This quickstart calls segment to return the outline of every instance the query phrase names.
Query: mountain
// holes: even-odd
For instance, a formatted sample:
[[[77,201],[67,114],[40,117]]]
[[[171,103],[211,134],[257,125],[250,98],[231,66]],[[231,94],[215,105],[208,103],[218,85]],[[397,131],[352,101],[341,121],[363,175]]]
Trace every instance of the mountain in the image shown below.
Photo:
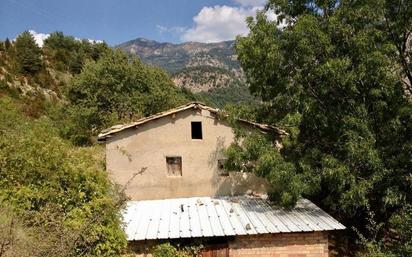
[[[142,60],[161,67],[165,69],[172,74],[180,71],[184,68],[198,66],[210,66],[223,68],[229,71],[238,72],[240,68],[234,49],[234,45],[235,41],[227,41],[216,43],[204,43],[190,42],[178,44],[168,43],[162,43],[155,41],[142,38],[139,38],[134,40],[128,41],[117,46],[117,47],[129,53],[138,55]]]
[[[138,38],[115,46],[131,55],[137,55],[144,62],[161,67],[168,71],[172,78],[175,84],[179,87],[185,88],[200,96],[201,99],[219,106],[229,103],[252,102],[256,100],[249,93],[243,74],[234,49],[235,41],[227,41],[215,43],[208,43],[188,42],[179,44],[167,43],[163,43],[142,38]],[[233,91],[237,92],[236,97],[230,95]]]

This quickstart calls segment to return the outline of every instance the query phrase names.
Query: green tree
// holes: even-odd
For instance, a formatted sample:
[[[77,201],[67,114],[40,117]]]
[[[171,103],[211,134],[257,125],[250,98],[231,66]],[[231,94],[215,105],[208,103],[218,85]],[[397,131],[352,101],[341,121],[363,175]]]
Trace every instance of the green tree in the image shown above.
[[[101,54],[109,49],[109,46],[105,43],[92,43],[87,40],[78,40],[71,36],[64,35],[63,32],[53,32],[44,42],[43,50],[52,67],[58,70],[75,74],[79,74],[83,66],[87,60],[95,60],[99,59]]]
[[[405,84],[410,85],[409,75],[411,62],[410,55],[411,13],[412,1],[351,1],[273,0],[268,3],[266,11],[277,12],[287,25],[279,30],[277,21],[269,21],[263,12],[248,20],[251,33],[247,36],[238,38],[237,51],[252,93],[265,101],[256,119],[288,128],[291,135],[284,143],[284,148],[278,153],[268,153],[267,147],[259,147],[255,152],[252,145],[233,145],[230,156],[242,164],[253,164],[251,170],[269,179],[274,184],[276,200],[288,206],[300,195],[308,197],[339,218],[349,227],[354,226],[368,237],[367,218],[368,209],[373,212],[377,223],[383,223],[384,227],[379,235],[380,239],[394,227],[389,221],[404,205],[411,203],[412,137],[412,105],[405,96]],[[289,177],[283,186],[279,176]]]
[[[143,64],[138,60],[129,61],[125,54],[118,50],[107,49],[99,60],[86,63],[82,71],[74,80],[68,94],[72,105],[64,111],[70,113],[69,118],[71,126],[66,127],[65,135],[80,144],[90,141],[91,135],[95,135],[99,131],[112,125],[117,122],[125,122],[161,111],[183,103],[186,99],[183,95],[174,85],[167,74],[163,70]]]
[[[32,35],[27,30],[18,36],[14,44],[15,50],[15,58],[18,63],[20,68],[20,72],[24,74],[30,74],[32,75],[38,72],[42,67],[42,58],[41,54],[42,54],[40,47],[36,43]]]
[[[6,38],[5,43],[4,41],[5,50],[8,51],[6,50],[10,49],[11,45],[11,43],[9,39],[10,38]]]
[[[61,71],[67,71],[69,65],[72,61],[80,46],[80,42],[79,42],[72,36],[66,36],[61,32],[53,32],[44,42],[44,51],[48,58],[55,68]]]

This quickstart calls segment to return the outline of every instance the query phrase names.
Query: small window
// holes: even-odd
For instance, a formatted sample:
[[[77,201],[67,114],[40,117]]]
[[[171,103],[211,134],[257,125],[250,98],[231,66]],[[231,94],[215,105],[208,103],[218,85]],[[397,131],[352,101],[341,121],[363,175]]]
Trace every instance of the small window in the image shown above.
[[[217,163],[218,167],[218,174],[222,176],[228,176],[229,174],[229,173],[225,168],[226,159],[219,159]]]
[[[191,122],[191,131],[192,139],[200,139],[204,138],[202,136],[202,126],[201,122]]]
[[[182,158],[179,156],[168,156],[167,158],[166,156],[167,172],[168,176],[182,176]]]

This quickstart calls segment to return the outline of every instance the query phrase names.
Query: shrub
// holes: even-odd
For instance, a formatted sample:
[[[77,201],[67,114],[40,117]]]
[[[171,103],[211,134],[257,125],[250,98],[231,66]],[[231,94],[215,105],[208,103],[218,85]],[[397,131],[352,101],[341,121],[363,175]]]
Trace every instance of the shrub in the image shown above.
[[[169,243],[164,243],[156,246],[153,251],[153,256],[156,257],[192,257],[184,250],[180,250],[174,246]]]

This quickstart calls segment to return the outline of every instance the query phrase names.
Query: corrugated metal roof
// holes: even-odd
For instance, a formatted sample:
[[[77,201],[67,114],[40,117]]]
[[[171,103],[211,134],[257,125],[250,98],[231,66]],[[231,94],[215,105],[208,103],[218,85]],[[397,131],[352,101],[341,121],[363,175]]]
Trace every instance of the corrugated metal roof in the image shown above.
[[[165,239],[246,235],[277,233],[324,231],[345,229],[345,227],[310,201],[305,199],[299,200],[295,208],[288,210],[272,206],[264,199],[253,197],[194,197],[190,198],[183,198],[159,200],[129,201],[123,213],[126,234],[129,241],[137,240]]]

